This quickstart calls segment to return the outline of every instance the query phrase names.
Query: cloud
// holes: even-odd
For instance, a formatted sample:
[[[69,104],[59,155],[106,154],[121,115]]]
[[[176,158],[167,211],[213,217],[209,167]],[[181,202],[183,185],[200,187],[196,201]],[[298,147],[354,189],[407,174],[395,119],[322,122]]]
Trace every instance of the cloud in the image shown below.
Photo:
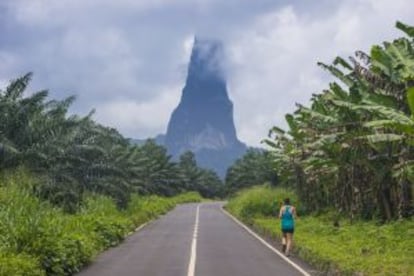
[[[106,126],[114,127],[122,130],[123,134],[128,137],[143,138],[148,138],[153,137],[157,134],[161,134],[160,130],[164,128],[169,119],[171,112],[178,104],[181,91],[181,86],[175,87],[166,87],[157,93],[157,96],[149,101],[141,102],[134,102],[128,99],[111,100],[103,103],[97,106],[95,118],[99,121],[106,122]],[[136,133],[140,133],[141,136],[137,137]]]
[[[410,1],[373,1],[351,0],[342,2],[329,14],[321,17],[316,14],[310,15],[292,5],[288,5],[257,17],[255,23],[247,30],[239,31],[228,43],[228,53],[231,65],[229,71],[231,94],[235,107],[235,124],[241,139],[251,145],[257,145],[266,135],[272,125],[286,127],[284,115],[295,110],[295,102],[307,104],[312,94],[322,91],[332,79],[329,75],[315,64],[319,61],[329,63],[338,55],[345,57],[352,55],[357,50],[369,51],[370,45],[379,44],[384,40],[389,40],[401,35],[394,27],[396,19],[409,22],[414,14],[414,10],[408,9]]]
[[[284,114],[294,111],[294,102],[307,103],[310,95],[326,87],[331,77],[315,65],[317,61],[331,62],[336,55],[347,57],[358,49],[369,50],[370,45],[401,35],[393,26],[397,19],[412,24],[414,13],[410,0],[343,0],[337,1],[323,0],[315,2],[284,0],[225,0],[139,0],[62,0],[58,1],[38,0],[0,0],[0,31],[3,35],[0,39],[0,85],[29,71],[34,71],[32,90],[49,88],[51,97],[60,99],[75,93],[78,97],[72,111],[84,114],[93,108],[97,110],[96,118],[100,123],[118,128],[125,136],[143,138],[165,132],[169,117],[178,102],[185,79],[194,34],[204,37],[222,39],[227,49],[226,67],[230,97],[233,101],[236,127],[241,140],[251,145],[258,145],[273,125],[284,126]]]
[[[120,0],[116,1],[108,0],[90,0],[86,1],[72,0],[61,0],[57,1],[41,0],[15,0],[6,2],[6,5],[15,16],[16,20],[20,23],[28,25],[35,25],[39,26],[52,24],[53,25],[63,25],[80,23],[73,19],[79,20],[83,23],[90,21],[92,15],[93,18],[102,19],[118,18],[129,11],[132,11],[136,14],[147,12],[167,4],[172,1],[164,0],[142,0],[138,1],[132,0]]]

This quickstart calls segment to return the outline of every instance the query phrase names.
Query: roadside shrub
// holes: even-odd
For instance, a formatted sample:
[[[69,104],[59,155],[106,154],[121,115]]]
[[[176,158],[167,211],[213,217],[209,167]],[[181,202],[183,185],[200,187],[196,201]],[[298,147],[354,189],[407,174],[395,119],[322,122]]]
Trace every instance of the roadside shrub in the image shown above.
[[[198,192],[187,192],[178,195],[174,197],[173,198],[175,202],[175,203],[180,204],[194,202],[201,202],[203,199]]]
[[[25,276],[29,275],[34,276],[46,276],[45,272],[41,268],[39,262],[36,258],[25,254],[14,254],[10,253],[0,252],[0,276]]]
[[[164,214],[175,206],[175,203],[173,199],[162,198],[162,197],[154,195],[153,195],[143,198],[142,203],[142,212],[146,213],[151,219],[161,214]]]
[[[49,235],[47,240],[42,241],[38,249],[33,249],[30,253],[40,257],[39,258],[42,266],[48,275],[72,275],[80,270],[80,268],[89,262],[92,257],[95,250],[94,244],[90,237],[80,233],[72,232],[74,233],[64,232],[56,236]]]
[[[93,231],[95,231],[100,241],[104,248],[116,245],[125,238],[123,237],[128,233],[131,228],[132,223],[128,219],[124,218],[114,217],[99,217],[94,220],[94,227]]]
[[[279,209],[283,202],[284,198],[289,197],[293,205],[298,205],[297,197],[294,193],[288,190],[279,188],[273,188],[265,186],[258,186],[241,191],[232,198],[226,206],[229,210],[237,216],[250,223],[254,217],[277,216]]]
[[[104,196],[91,195],[84,200],[85,204],[80,214],[81,216],[78,222],[82,224],[87,233],[91,236],[91,233],[93,233],[91,238],[95,239],[99,248],[102,249],[118,244],[133,227],[133,222],[125,214],[125,213],[118,210],[115,203],[111,198]]]

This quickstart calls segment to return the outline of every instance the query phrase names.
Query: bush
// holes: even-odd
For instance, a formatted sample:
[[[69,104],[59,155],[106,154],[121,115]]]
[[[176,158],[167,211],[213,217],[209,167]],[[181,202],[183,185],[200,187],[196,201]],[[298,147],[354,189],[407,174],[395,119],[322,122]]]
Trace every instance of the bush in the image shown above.
[[[88,233],[95,233],[93,238],[97,240],[99,248],[106,248],[118,244],[124,237],[134,226],[133,221],[123,212],[119,211],[111,198],[103,196],[98,196],[94,195],[85,199],[86,204],[82,210],[81,215],[79,219],[87,232]]]
[[[188,192],[177,195],[173,198],[176,204],[180,204],[194,202],[201,202],[203,199],[198,192]]]
[[[48,275],[71,275],[79,271],[81,267],[88,263],[96,250],[93,242],[90,237],[81,233],[73,232],[74,233],[63,232],[58,235],[50,235],[40,243],[38,248],[33,248],[30,252],[31,254],[39,257],[42,266]]]
[[[292,192],[288,190],[279,188],[273,188],[262,186],[258,186],[245,190],[243,190],[236,194],[236,196],[232,198],[226,206],[230,211],[243,220],[250,223],[254,217],[273,216],[277,216],[284,199],[288,197],[291,199],[292,204],[296,205],[298,204],[296,195]]]
[[[0,252],[0,276],[25,276],[29,275],[34,276],[45,276],[45,272],[41,268],[38,260],[31,256],[24,254],[16,254]]]
[[[141,211],[147,214],[150,218],[154,218],[160,214],[164,214],[171,209],[175,207],[175,203],[172,197],[168,199],[153,195],[149,196],[142,199],[142,207]]]
[[[112,246],[114,246],[123,240],[125,235],[132,229],[131,224],[132,224],[129,220],[125,218],[105,217],[101,217],[94,220],[94,226],[95,226],[93,230],[97,235],[103,247],[106,248]]]

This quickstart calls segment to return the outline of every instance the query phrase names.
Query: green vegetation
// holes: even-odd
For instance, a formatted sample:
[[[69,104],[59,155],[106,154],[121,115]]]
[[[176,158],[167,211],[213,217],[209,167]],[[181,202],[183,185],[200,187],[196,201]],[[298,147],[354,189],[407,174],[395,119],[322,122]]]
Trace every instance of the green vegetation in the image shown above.
[[[292,201],[297,202],[295,194],[291,191],[282,188],[274,189],[262,186],[256,186],[238,192],[235,196],[231,198],[226,207],[228,210],[244,221],[251,222],[253,218],[262,217],[277,216],[279,208],[282,204],[285,198],[290,197]]]
[[[320,270],[340,273],[340,275],[354,275],[358,272],[368,275],[414,275],[413,257],[414,253],[414,238],[407,238],[414,235],[414,221],[395,222],[380,226],[372,222],[365,222],[359,221],[352,224],[347,221],[339,221],[340,227],[334,227],[329,216],[302,217],[297,223],[297,230],[295,234],[295,252],[301,257]],[[254,220],[254,224],[259,231],[280,238],[279,221],[274,218],[259,218]]]
[[[294,240],[294,252],[321,271],[337,275],[356,275],[356,273],[364,273],[361,275],[414,275],[414,221],[410,219],[381,225],[374,221],[355,221],[351,223],[349,219],[339,218],[335,212],[326,212],[322,215],[306,216],[299,218],[296,222],[296,228]],[[301,208],[298,201],[293,193],[284,189],[264,187],[255,187],[239,193],[231,199],[226,207],[229,211],[264,235],[279,239],[281,239],[280,222],[276,217],[283,198],[289,197],[293,200],[293,204]],[[334,226],[333,220],[338,222],[339,226]]]
[[[257,183],[268,183],[274,187],[278,181],[274,166],[274,159],[271,152],[265,150],[249,149],[242,157],[235,161],[233,165],[228,168],[225,180],[225,192],[227,195],[232,194],[241,189],[257,185]]]
[[[201,196],[214,198],[221,195],[223,185],[216,173],[198,167],[192,153],[184,153],[179,162],[173,161],[165,148],[150,140],[141,145],[135,145],[116,130],[99,124],[92,119],[94,110],[85,116],[69,115],[69,109],[75,98],[69,97],[61,101],[50,99],[46,90],[24,96],[33,74],[29,73],[11,82],[4,90],[0,90],[0,275],[73,275],[99,252],[118,243],[135,228],[169,210],[179,203],[201,201]]]
[[[148,196],[132,195],[128,206],[123,210],[119,210],[112,199],[103,195],[92,194],[84,195],[82,206],[76,214],[67,214],[61,208],[55,207],[46,201],[42,201],[31,192],[36,186],[42,184],[27,173],[19,172],[12,175],[4,176],[0,184],[0,275],[71,275],[77,272],[97,254],[104,249],[117,244],[130,232],[140,225],[166,212],[179,203],[200,201],[201,197],[194,192],[167,198],[152,195]]]
[[[312,96],[310,108],[299,104],[294,112],[286,116],[288,131],[273,126],[266,142],[271,151],[249,151],[228,170],[225,187],[214,172],[199,168],[191,152],[184,153],[178,162],[172,161],[165,148],[150,140],[140,146],[132,144],[116,130],[97,124],[92,118],[93,112],[85,116],[67,115],[74,96],[58,101],[48,99],[48,91],[39,91],[25,98],[24,93],[31,79],[31,73],[11,82],[5,90],[0,90],[0,248],[0,275],[73,275],[99,252],[118,243],[136,227],[166,212],[178,203],[201,200],[200,195],[212,198],[233,195],[227,207],[236,216],[260,230],[275,237],[279,235],[278,223],[274,218],[284,197],[290,197],[298,208],[299,215],[308,215],[297,221],[296,252],[315,266],[330,273],[376,275],[413,275],[414,222],[414,28],[398,22],[397,26],[407,36],[379,46],[373,46],[369,54],[359,51],[348,62],[338,56],[332,65],[318,64],[340,80],[330,84],[328,89]],[[259,183],[267,183],[267,188],[255,187],[234,195],[238,190],[248,188]],[[277,185],[287,189],[271,189]]]
[[[182,177],[181,180],[183,184],[185,190],[190,190],[197,191],[205,198],[224,197],[224,193],[223,184],[221,180],[215,172],[211,170],[203,169],[199,168],[197,165],[194,153],[190,151],[186,151],[180,156],[178,166],[181,172]]]
[[[294,251],[301,257],[328,275],[414,275],[414,65],[414,28],[397,21],[397,27],[407,35],[390,42],[384,42],[382,46],[373,46],[369,54],[359,51],[347,61],[337,56],[332,65],[318,64],[340,81],[331,83],[327,89],[311,98],[310,108],[297,104],[296,111],[286,116],[288,131],[273,126],[264,142],[270,147],[271,161],[265,162],[272,165],[278,177],[278,186],[284,188],[256,187],[241,191],[231,198],[227,206],[230,212],[263,234],[275,238],[280,238],[280,223],[276,216],[283,198],[290,196],[301,217],[296,224]],[[232,187],[248,187],[265,181],[244,184],[247,179],[254,179],[255,174],[251,171],[242,176],[248,165],[241,166],[239,160],[239,169]]]
[[[92,193],[109,196],[115,201],[118,208],[126,208],[133,192],[143,195],[155,194],[162,196],[173,196],[186,191],[200,191],[203,195],[214,197],[218,186],[222,186],[219,178],[212,172],[196,167],[199,174],[198,182],[191,186],[186,185],[187,171],[171,160],[165,148],[150,140],[140,146],[132,144],[116,130],[100,125],[92,119],[93,111],[83,117],[76,115],[68,115],[68,111],[75,98],[70,97],[61,101],[48,99],[48,91],[35,92],[29,96],[24,95],[32,75],[28,74],[11,82],[5,89],[0,91],[0,172],[10,171],[22,166],[42,177],[41,184],[36,186],[35,194],[40,198],[46,200],[59,207],[63,207],[66,212],[75,213],[80,209],[85,194]]]
[[[182,164],[172,161],[165,148],[150,140],[140,146],[132,144],[116,130],[101,125],[92,120],[93,111],[86,116],[68,115],[68,111],[75,98],[70,97],[61,101],[49,100],[47,91],[36,92],[28,96],[23,95],[31,79],[31,73],[10,82],[4,90],[0,91],[0,275],[73,275],[99,252],[118,243],[130,232],[138,226],[166,212],[179,203],[201,201],[199,192],[208,197],[215,197],[221,182],[215,173],[199,168],[194,161],[190,170]],[[190,172],[196,172],[197,176],[188,186]]]
[[[329,84],[329,88],[318,94],[313,95],[310,108],[299,104],[293,114],[286,115],[289,131],[274,127],[270,132],[270,137],[265,141],[271,148],[275,158],[277,172],[282,182],[296,190],[305,207],[311,210],[321,210],[332,207],[352,218],[378,218],[388,221],[393,219],[411,217],[414,213],[414,32],[414,28],[398,22],[396,26],[408,36],[389,42],[384,42],[382,46],[372,46],[370,54],[357,51],[354,57],[350,57],[350,63],[338,56],[332,65],[319,64],[340,81]]]

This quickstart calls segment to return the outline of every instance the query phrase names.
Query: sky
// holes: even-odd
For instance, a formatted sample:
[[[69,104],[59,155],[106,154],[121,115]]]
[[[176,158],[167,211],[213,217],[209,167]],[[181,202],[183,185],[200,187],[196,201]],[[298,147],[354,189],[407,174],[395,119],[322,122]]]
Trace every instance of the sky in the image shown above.
[[[170,115],[179,102],[184,85],[194,36],[222,41],[225,48],[224,65],[229,94],[234,106],[234,118],[239,140],[251,146],[259,146],[272,126],[286,127],[284,115],[295,111],[295,102],[307,105],[312,94],[317,93],[327,88],[332,77],[315,64],[319,61],[331,63],[336,56],[349,57],[357,50],[369,51],[372,46],[404,35],[394,27],[396,19],[414,26],[414,2],[410,0],[176,0],[0,0],[0,89],[4,90],[9,81],[29,72],[35,73],[27,94],[48,88],[51,99],[62,99],[75,94],[77,98],[71,109],[72,113],[86,115],[90,110],[95,109],[94,119],[104,125],[116,128],[126,137],[143,139],[165,133]]]

